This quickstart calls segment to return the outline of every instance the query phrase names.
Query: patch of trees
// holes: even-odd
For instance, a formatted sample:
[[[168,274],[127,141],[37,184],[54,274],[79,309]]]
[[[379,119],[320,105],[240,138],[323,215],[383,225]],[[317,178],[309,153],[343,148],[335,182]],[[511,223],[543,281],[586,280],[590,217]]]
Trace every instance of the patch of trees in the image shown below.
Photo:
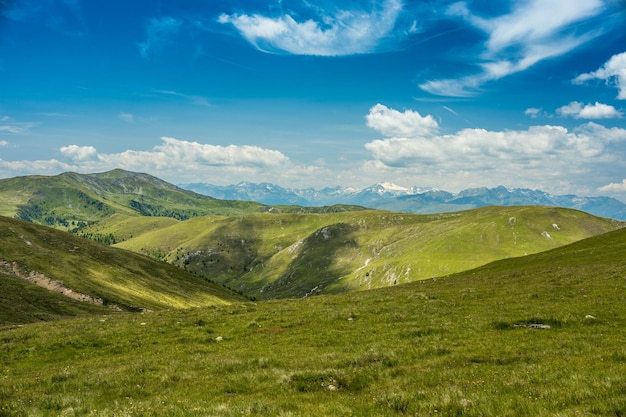
[[[68,228],[72,225],[75,225],[75,221],[71,221],[66,218],[55,215],[54,211],[49,212],[39,204],[31,204],[29,205],[24,205],[19,207],[15,217],[17,219],[33,223],[37,223],[49,226],[62,226]]]
[[[106,245],[112,245],[119,242],[114,235],[110,233],[106,234],[94,233],[81,233],[77,236],[87,239]]]
[[[15,217],[20,220],[31,222],[35,222],[43,217],[44,209],[40,206],[36,204],[32,204],[30,205],[25,205],[19,206]]]
[[[148,203],[142,202],[135,200],[130,200],[130,206],[144,216],[167,217],[174,218],[178,220],[185,220],[199,215],[196,211],[171,209],[167,208],[154,206]]]
[[[108,214],[109,208],[104,202],[92,198],[88,195],[81,191],[76,194],[78,198],[83,201],[83,208],[90,209],[88,208],[94,209],[97,211],[103,211]]]

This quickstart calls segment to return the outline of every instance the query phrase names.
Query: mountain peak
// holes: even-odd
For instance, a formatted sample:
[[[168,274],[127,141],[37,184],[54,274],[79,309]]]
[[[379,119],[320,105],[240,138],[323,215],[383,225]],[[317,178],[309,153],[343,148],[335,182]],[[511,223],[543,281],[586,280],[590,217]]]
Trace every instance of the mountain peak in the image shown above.
[[[410,188],[403,187],[390,182],[382,182],[373,185],[364,189],[363,191],[373,192],[380,195],[387,194],[392,194],[396,195],[401,194],[405,194],[410,192]]]
[[[502,185],[492,188],[484,187],[470,188],[454,194],[437,188],[412,186],[408,188],[389,182],[381,182],[362,189],[347,187],[329,187],[318,190],[312,188],[304,189],[285,189],[277,185],[245,183],[247,187],[235,186],[213,186],[209,184],[192,184],[182,187],[221,199],[252,200],[266,204],[295,204],[303,206],[320,206],[340,204],[356,205],[376,209],[423,214],[429,214],[450,211],[456,211],[492,205],[507,206],[554,206],[578,209],[598,216],[626,220],[626,204],[608,197],[581,197],[573,195],[563,196],[552,195],[544,191],[518,188],[508,188]]]

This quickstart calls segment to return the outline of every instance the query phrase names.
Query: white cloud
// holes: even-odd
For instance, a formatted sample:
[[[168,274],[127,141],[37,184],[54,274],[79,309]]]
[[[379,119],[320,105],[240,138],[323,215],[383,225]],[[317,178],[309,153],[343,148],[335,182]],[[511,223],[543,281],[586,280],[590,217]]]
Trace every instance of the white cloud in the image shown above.
[[[10,143],[5,140],[0,140],[0,147],[8,147]]]
[[[600,0],[579,0],[574,3],[570,0],[530,0],[517,3],[510,13],[491,18],[483,18],[472,13],[465,2],[454,3],[447,11],[451,16],[459,16],[488,35],[479,63],[482,72],[454,79],[432,80],[421,84],[420,88],[432,94],[463,97],[477,94],[481,86],[487,82],[499,79],[514,73],[526,70],[535,64],[546,59],[559,56],[574,49],[602,33],[598,27],[585,31],[575,25],[604,11],[604,3]]]
[[[12,118],[8,116],[4,116],[0,118],[0,132],[5,132],[18,135],[23,134],[27,132],[32,128],[38,125],[38,123],[32,122],[17,122]]]
[[[88,165],[102,168],[119,166],[130,169],[141,169],[145,168],[158,169],[176,167],[177,169],[196,168],[204,166],[227,167],[275,167],[289,163],[289,159],[279,151],[265,149],[254,146],[238,146],[234,145],[224,146],[205,144],[180,140],[163,136],[161,144],[148,151],[128,150],[118,153],[98,153],[96,149],[90,146],[83,146],[71,145],[60,148],[62,154],[76,162],[92,160]]]
[[[325,167],[303,166],[295,164],[280,151],[262,148],[257,146],[239,145],[220,146],[180,140],[168,137],[163,137],[160,144],[149,150],[136,150],[130,149],[115,153],[100,153],[94,147],[74,145],[63,146],[59,150],[65,161],[54,159],[39,161],[5,161],[0,159],[0,177],[41,174],[48,175],[64,171],[85,172],[99,172],[117,168],[121,168],[134,171],[151,173],[161,178],[175,182],[188,182],[207,181],[215,183],[235,183],[244,179],[249,180],[275,182],[277,178],[286,178],[304,184],[312,178],[320,178],[328,175]]]
[[[54,159],[29,161],[25,160],[21,161],[5,161],[0,158],[0,178],[4,178],[16,176],[18,175],[55,174],[66,171],[77,171],[76,167],[70,164],[64,163]]]
[[[561,107],[556,110],[557,114],[563,117],[566,117],[570,116],[579,119],[595,119],[618,118],[622,118],[623,113],[614,108],[615,107],[597,102],[594,105],[590,104],[584,105],[583,103],[574,101],[569,103],[570,104]]]
[[[524,114],[532,118],[537,118],[542,113],[542,109],[540,108],[529,108],[525,110]]]
[[[491,19],[487,19],[471,14],[464,3],[458,4],[452,8],[451,13],[459,13],[472,24],[486,32],[489,36],[486,46],[488,54],[493,54],[518,44],[535,46],[544,44],[546,40],[554,39],[554,35],[573,23],[585,18],[597,15],[604,7],[602,0],[578,0],[575,5],[569,0],[531,0],[524,2],[519,2],[510,13]],[[454,9],[461,7],[460,12]]]
[[[617,127],[609,128],[593,122],[589,122],[582,125],[576,129],[576,131],[587,136],[591,137],[595,137],[605,143],[615,143],[626,142],[626,129],[621,128]]]
[[[435,134],[428,136],[419,134],[393,137],[372,141],[364,145],[373,158],[369,166],[405,178],[413,177],[422,179],[417,184],[423,184],[426,178],[438,186],[447,183],[456,183],[458,189],[474,186],[512,184],[555,191],[559,183],[570,193],[582,184],[589,184],[592,176],[596,179],[604,178],[605,174],[621,164],[626,157],[623,153],[623,145],[626,141],[626,128],[609,128],[590,122],[572,130],[559,126],[532,126],[525,130],[490,131],[483,129],[465,129],[453,134]],[[385,132],[393,132],[393,127],[387,126]],[[410,131],[401,128],[396,131]]]
[[[613,56],[601,67],[597,70],[593,72],[581,74],[572,80],[576,84],[582,84],[591,80],[603,80],[609,85],[614,85],[619,90],[617,98],[620,99],[626,99],[626,51]]]
[[[603,186],[599,188],[598,189],[599,192],[626,192],[626,179],[622,179],[622,183],[611,183],[607,185]]]
[[[482,129],[464,129],[452,135],[435,136],[430,138],[415,137],[378,140],[368,143],[366,147],[376,159],[390,166],[410,166],[414,165],[448,163],[468,170],[481,169],[498,166],[505,163],[524,165],[529,162],[547,160],[559,157],[570,157],[574,155],[583,155],[587,157],[597,156],[603,147],[591,137],[570,132],[565,127],[555,126],[534,126],[524,131],[489,131]]]
[[[71,159],[76,161],[80,161],[93,158],[98,154],[95,148],[90,146],[86,146],[68,145],[70,146],[61,147],[60,152],[65,156]]]
[[[290,13],[275,17],[269,17],[257,14],[222,14],[217,21],[223,24],[232,24],[241,34],[246,39],[258,49],[267,52],[284,52],[301,55],[335,56],[370,53],[375,52],[379,46],[393,30],[403,6],[401,0],[384,0],[379,8],[370,12],[363,10],[342,10],[331,12],[317,9],[318,20],[309,19],[304,21],[297,21]]]
[[[168,159],[173,159],[179,162],[191,162],[203,165],[220,166],[245,166],[264,167],[279,166],[288,163],[289,159],[279,151],[266,149],[255,146],[239,146],[233,145],[225,146],[202,144],[195,142],[182,141],[174,138],[162,137],[163,144],[155,147],[152,153],[156,155],[163,156]]]
[[[418,112],[410,110],[406,110],[402,112],[389,108],[381,104],[377,104],[371,108],[369,113],[366,117],[366,122],[367,126],[375,130],[388,137],[399,136],[407,136],[411,137],[418,136],[430,136],[436,133],[439,128],[438,124],[431,115],[421,116]]]
[[[167,90],[160,90],[154,89],[153,92],[161,95],[173,97],[185,100],[192,104],[199,106],[206,107],[211,107],[210,101],[206,97],[195,95],[186,94],[175,91]]]

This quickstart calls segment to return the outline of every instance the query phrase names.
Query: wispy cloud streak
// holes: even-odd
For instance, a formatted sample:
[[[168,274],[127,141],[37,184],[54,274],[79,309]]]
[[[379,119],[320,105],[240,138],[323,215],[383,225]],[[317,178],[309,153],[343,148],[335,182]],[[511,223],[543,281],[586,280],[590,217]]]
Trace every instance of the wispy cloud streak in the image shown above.
[[[8,116],[4,116],[0,118],[0,132],[5,132],[18,135],[26,133],[32,128],[39,124],[35,122],[18,122],[14,120]]]
[[[173,97],[182,99],[187,101],[195,105],[206,107],[210,107],[211,105],[210,101],[205,97],[197,95],[191,95],[169,90],[159,90],[155,89],[153,92],[161,95]]]
[[[181,20],[167,16],[166,17],[154,18],[150,19],[146,27],[146,40],[138,44],[139,50],[142,56],[145,58],[149,57],[151,53],[157,53],[166,45],[172,42],[173,36],[180,30],[183,23]]]
[[[613,56],[601,67],[597,70],[593,72],[581,74],[574,79],[572,83],[579,84],[583,84],[592,80],[603,80],[609,85],[615,86],[618,90],[618,99],[626,99],[626,52],[624,52]]]
[[[371,11],[363,10],[340,10],[331,12],[317,8],[317,19],[299,20],[288,13],[273,17],[257,14],[221,14],[218,20],[220,23],[233,25],[245,39],[261,51],[273,53],[287,53],[301,55],[336,56],[371,53],[377,51],[384,39],[390,35],[403,8],[401,0],[384,0],[380,7]]]
[[[591,27],[580,24],[602,13],[605,8],[603,0],[579,0],[574,3],[569,0],[531,0],[520,2],[507,14],[489,18],[481,17],[471,12],[466,2],[455,3],[448,8],[448,15],[462,19],[487,35],[482,52],[477,59],[477,65],[482,71],[459,78],[432,80],[420,84],[421,89],[437,95],[465,97],[476,95],[484,84],[527,69],[541,61],[562,55],[578,47],[603,33],[602,27]]]

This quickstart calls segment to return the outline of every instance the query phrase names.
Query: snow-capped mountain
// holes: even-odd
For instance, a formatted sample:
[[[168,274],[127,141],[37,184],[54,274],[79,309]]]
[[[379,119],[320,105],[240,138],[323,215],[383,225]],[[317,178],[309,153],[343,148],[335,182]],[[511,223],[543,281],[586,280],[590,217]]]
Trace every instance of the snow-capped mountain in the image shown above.
[[[581,197],[574,195],[552,195],[544,191],[518,188],[511,189],[501,186],[493,188],[473,188],[454,193],[432,188],[414,187],[408,188],[385,182],[376,184],[362,189],[335,187],[330,187],[317,190],[312,188],[300,189],[287,189],[271,183],[254,183],[242,182],[236,185],[220,186],[202,183],[181,184],[180,187],[219,199],[256,201],[267,205],[286,205],[319,206],[341,204],[349,204],[385,210],[426,214],[462,210],[492,205],[510,206],[517,205],[531,205],[554,206],[577,209],[599,216],[622,220],[626,220],[626,204],[609,197]]]
[[[308,206],[312,205],[307,198],[302,197],[291,190],[269,183],[257,183],[241,182],[235,185],[220,186],[202,183],[184,184],[180,187],[192,191],[219,199],[228,200],[233,200],[254,201],[270,205],[297,205]]]

